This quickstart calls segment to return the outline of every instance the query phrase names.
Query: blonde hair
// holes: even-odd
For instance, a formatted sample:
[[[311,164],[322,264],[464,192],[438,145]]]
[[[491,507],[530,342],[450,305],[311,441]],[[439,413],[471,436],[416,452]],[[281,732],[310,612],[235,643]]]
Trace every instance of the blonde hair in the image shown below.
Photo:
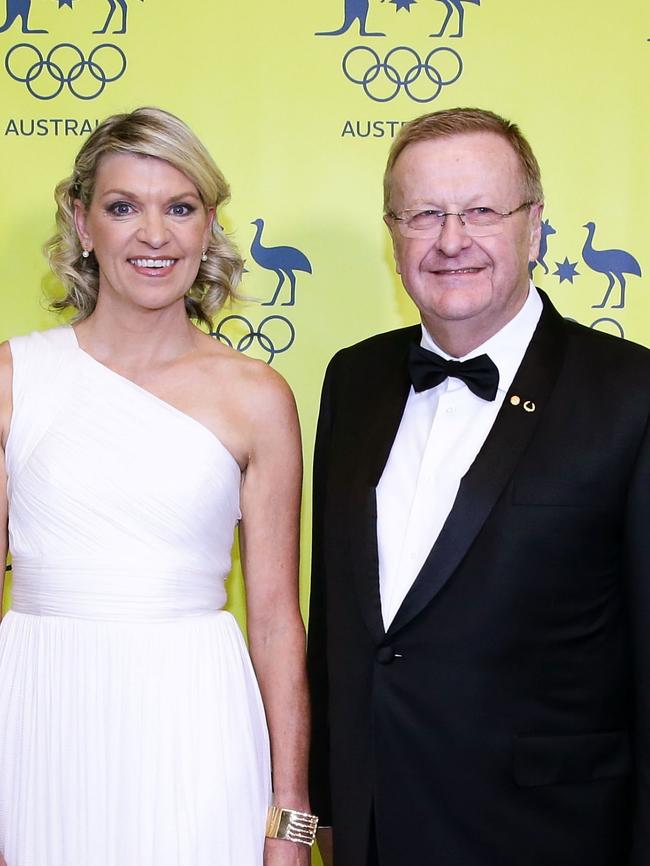
[[[98,264],[93,254],[84,259],[74,223],[74,203],[78,199],[85,209],[89,207],[93,197],[98,166],[104,155],[116,153],[153,157],[166,161],[193,182],[204,206],[216,208],[230,198],[229,186],[207,150],[185,123],[172,114],[157,108],[141,107],[129,113],[110,116],[93,131],[84,143],[75,160],[73,173],[58,184],[55,190],[57,232],[45,243],[45,251],[52,270],[67,291],[65,297],[52,303],[52,309],[62,310],[72,306],[76,311],[75,321],[85,319],[93,312],[97,299],[99,284]],[[227,299],[235,294],[243,268],[243,261],[236,248],[220,227],[215,216],[207,249],[207,261],[201,263],[195,280],[185,297],[185,308],[189,317],[211,326],[213,317]]]
[[[491,132],[505,139],[511,146],[520,164],[524,181],[524,194],[530,202],[543,202],[543,194],[540,169],[531,147],[517,125],[490,111],[476,108],[454,108],[423,115],[405,124],[401,129],[395,139],[390,150],[384,175],[384,209],[387,214],[390,209],[391,177],[393,168],[398,157],[407,146],[416,142],[462,134],[477,132]]]

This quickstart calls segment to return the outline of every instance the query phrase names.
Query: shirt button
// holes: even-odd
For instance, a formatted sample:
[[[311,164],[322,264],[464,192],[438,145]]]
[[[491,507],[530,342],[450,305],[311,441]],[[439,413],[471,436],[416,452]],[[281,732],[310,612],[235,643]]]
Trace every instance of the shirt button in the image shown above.
[[[383,646],[379,648],[376,654],[376,659],[378,663],[385,665],[391,664],[395,657],[394,649],[390,646]]]

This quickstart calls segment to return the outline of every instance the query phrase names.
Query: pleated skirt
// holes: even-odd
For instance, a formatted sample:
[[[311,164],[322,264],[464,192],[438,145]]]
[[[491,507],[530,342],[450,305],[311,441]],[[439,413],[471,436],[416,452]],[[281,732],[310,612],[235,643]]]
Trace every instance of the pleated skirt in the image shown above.
[[[120,622],[8,612],[0,626],[0,848],[9,866],[262,866],[265,814],[270,798],[270,769],[268,735],[258,687],[243,638],[232,615],[221,611],[164,622]]]

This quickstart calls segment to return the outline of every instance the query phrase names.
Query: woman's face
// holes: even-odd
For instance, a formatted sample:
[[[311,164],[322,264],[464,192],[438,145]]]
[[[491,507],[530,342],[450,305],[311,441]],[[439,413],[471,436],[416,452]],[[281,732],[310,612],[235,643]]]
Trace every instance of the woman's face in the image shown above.
[[[75,222],[82,246],[93,250],[99,267],[99,297],[102,303],[109,301],[150,309],[161,309],[180,302],[195,280],[203,252],[208,245],[215,209],[204,207],[196,188],[186,175],[165,161],[157,158],[123,154],[109,154],[99,161],[93,198],[87,210],[79,201],[75,202]]]

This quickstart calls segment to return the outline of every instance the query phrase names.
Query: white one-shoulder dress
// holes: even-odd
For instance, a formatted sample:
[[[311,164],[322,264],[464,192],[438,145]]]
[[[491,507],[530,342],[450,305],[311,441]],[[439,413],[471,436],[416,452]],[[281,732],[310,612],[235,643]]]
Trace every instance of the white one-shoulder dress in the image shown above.
[[[80,348],[72,327],[63,327],[10,340],[14,368],[12,421],[7,447],[10,549],[13,560],[12,606],[0,625],[0,848],[9,866],[261,866],[265,815],[270,798],[269,744],[262,703],[246,647],[235,620],[223,607],[235,525],[239,518],[240,467],[209,429],[98,362]]]

